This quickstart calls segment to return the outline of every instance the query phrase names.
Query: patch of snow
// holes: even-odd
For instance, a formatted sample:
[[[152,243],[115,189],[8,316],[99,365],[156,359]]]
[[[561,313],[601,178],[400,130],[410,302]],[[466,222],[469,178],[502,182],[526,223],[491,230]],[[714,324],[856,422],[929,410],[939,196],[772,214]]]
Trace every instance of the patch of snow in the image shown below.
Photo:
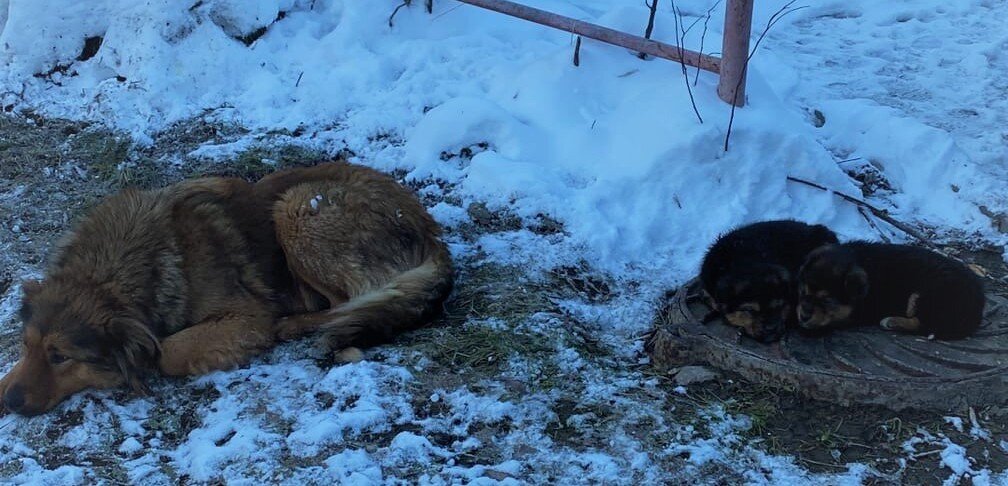
[[[954,427],[957,431],[962,432],[964,431],[962,418],[959,417],[949,416],[942,417],[946,422]]]
[[[131,455],[141,451],[143,448],[142,444],[134,437],[129,437],[122,442],[117,450],[122,454]]]
[[[347,449],[331,456],[324,461],[330,477],[340,484],[357,485],[364,485],[380,483],[384,479],[379,465],[366,451],[357,449]]]

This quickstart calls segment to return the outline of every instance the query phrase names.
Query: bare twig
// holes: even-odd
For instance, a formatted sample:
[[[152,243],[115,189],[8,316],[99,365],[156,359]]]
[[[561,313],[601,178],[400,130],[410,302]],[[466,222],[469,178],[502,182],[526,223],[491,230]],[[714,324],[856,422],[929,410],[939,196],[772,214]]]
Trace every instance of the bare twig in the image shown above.
[[[650,39],[653,31],[655,18],[657,10],[658,0],[652,0],[649,4],[646,0],[644,4],[650,8],[648,23],[645,30],[644,39]],[[646,59],[647,54],[643,52],[639,52],[637,56],[641,59]]]
[[[580,51],[582,40],[581,36],[577,36],[576,39],[573,57],[573,63],[576,67],[580,65]]]
[[[891,240],[882,230],[869,215],[868,210],[861,206],[857,206],[859,212],[865,220],[879,235],[886,243],[891,243]]]
[[[428,14],[432,14],[433,12],[433,0],[425,0],[425,4],[426,10]]]
[[[927,451],[913,454],[911,457],[915,459],[919,459],[919,458],[937,454],[941,453],[944,449],[937,449],[935,450]]]
[[[445,16],[459,8],[463,6],[464,5],[463,3],[459,3],[459,4],[443,12],[437,16],[436,16],[431,20],[433,21],[437,20]]]
[[[683,28],[681,11],[676,6],[674,0],[670,0],[674,14],[674,21],[676,29],[676,46],[679,51],[679,59],[685,85],[687,89],[693,109],[701,125],[703,120],[700,114],[695,101],[689,81],[689,77],[685,62],[685,52],[683,48],[683,44],[685,39],[685,30]],[[656,4],[658,0],[654,0]]]
[[[707,10],[703,26],[703,30],[701,35],[699,48],[697,52],[703,52],[703,48],[706,34],[708,29],[708,25],[711,15],[713,11],[721,2],[721,0],[718,0]],[[700,70],[698,68],[695,74],[694,81],[694,86],[697,84]]]
[[[809,186],[835,195],[851,203],[864,208],[871,212],[874,216],[886,222],[896,228],[911,236],[926,246],[930,247],[934,246],[924,234],[912,227],[895,219],[885,211],[876,207],[865,201],[843,193],[828,188],[820,184],[806,180],[791,176],[787,176],[787,180]]]
[[[748,65],[762,40],[774,25],[787,15],[808,6],[802,6],[790,8],[797,0],[791,0],[785,4],[776,12],[772,15],[750,51],[743,68],[742,74],[739,78],[734,91],[734,95],[735,99],[732,100],[732,105],[728,127],[725,138],[724,151],[728,151],[730,136],[735,112],[737,105],[737,99],[739,90],[747,75]]]
[[[395,8],[389,17],[388,22],[389,27],[392,28],[393,26],[393,20],[395,16],[401,8],[406,7],[410,5],[412,0],[404,0],[401,4]]]

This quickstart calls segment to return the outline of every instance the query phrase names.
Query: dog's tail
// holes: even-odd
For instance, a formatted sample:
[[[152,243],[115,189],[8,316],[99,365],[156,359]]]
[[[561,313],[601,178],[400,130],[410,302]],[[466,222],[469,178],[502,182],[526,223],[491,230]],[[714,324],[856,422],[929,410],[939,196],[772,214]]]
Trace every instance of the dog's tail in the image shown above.
[[[431,236],[424,249],[426,257],[420,265],[396,275],[383,286],[363,293],[327,311],[329,318],[318,329],[326,335],[332,347],[367,346],[387,342],[400,333],[418,328],[439,315],[443,309],[443,304],[451,292],[453,285],[453,269],[450,255],[445,244]]]

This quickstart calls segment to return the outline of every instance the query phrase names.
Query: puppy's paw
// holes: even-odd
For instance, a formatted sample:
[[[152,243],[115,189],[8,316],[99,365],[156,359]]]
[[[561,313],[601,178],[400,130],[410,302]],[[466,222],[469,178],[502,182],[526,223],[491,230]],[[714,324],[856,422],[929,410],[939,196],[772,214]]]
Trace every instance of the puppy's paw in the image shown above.
[[[906,313],[907,317],[912,318],[916,316],[917,310],[917,304],[920,294],[916,293],[912,293],[908,299],[908,303]]]
[[[894,317],[888,317],[881,320],[879,324],[882,329],[894,331],[917,332],[920,328],[920,321],[916,318]]]

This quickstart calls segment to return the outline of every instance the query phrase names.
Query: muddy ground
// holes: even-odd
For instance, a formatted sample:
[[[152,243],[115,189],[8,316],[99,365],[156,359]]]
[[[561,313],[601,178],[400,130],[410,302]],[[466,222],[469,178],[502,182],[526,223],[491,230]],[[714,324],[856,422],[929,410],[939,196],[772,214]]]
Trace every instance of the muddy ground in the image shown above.
[[[546,389],[553,395],[555,416],[543,430],[555,442],[575,448],[600,446],[611,429],[617,426],[658,452],[673,438],[654,433],[649,422],[614,418],[623,411],[584,408],[577,396],[584,391],[576,378],[563,375],[551,359],[558,341],[588,359],[601,371],[617,374],[629,368],[662,381],[658,391],[641,389],[641,400],[666,419],[704,429],[712,408],[749,418],[745,435],[750,445],[771,454],[793,456],[796,463],[813,472],[843,472],[852,461],[873,467],[872,483],[934,484],[945,480],[951,472],[940,464],[939,447],[925,441],[910,452],[903,447],[912,437],[946,437],[966,448],[975,469],[1007,470],[1008,407],[988,407],[974,410],[975,419],[991,436],[979,437],[969,434],[969,410],[955,412],[968,424],[962,431],[938,414],[912,411],[896,412],[871,407],[843,407],[805,399],[795,392],[749,383],[723,371],[683,393],[668,375],[651,372],[647,366],[616,357],[611,345],[593,337],[591,325],[565,313],[556,301],[604,302],[618,292],[616,284],[587,264],[553,269],[547,276],[527,275],[522,268],[486,262],[477,256],[459,261],[459,285],[444,317],[430,327],[404,336],[391,346],[374,351],[369,359],[382,360],[386,354],[431,362],[415,395],[428,396],[430,391],[495,379],[516,397]],[[292,146],[258,146],[225,161],[205,161],[187,155],[200,144],[227,142],[243,135],[243,129],[190,121],[159,135],[152,146],[136,147],[124,136],[84,123],[47,119],[29,114],[16,117],[0,116],[0,295],[15,287],[19,279],[39,275],[50,243],[80,214],[106,194],[127,186],[154,187],[201,175],[220,174],[254,179],[279,168],[315,164],[328,156]],[[128,480],[109,438],[109,448],[87,452],[71,450],[59,443],[62,431],[85,420],[80,409],[70,409],[47,421],[38,421],[22,434],[33,438],[38,463],[51,468],[67,462],[91,465],[96,479],[119,484]],[[216,389],[187,386],[177,393],[178,383],[166,380],[154,384],[153,393],[164,394],[145,426],[160,431],[165,442],[180,441],[198,424],[193,412],[220,395]],[[541,234],[562,233],[562,224],[544,217],[529,223],[504,213],[492,213],[479,204],[468,207],[471,222],[449,229],[449,237],[471,242],[481,234],[524,227]],[[18,324],[12,320],[0,326],[0,362],[5,366],[17,358]],[[997,251],[964,247],[960,253],[982,264],[998,279],[1008,273]],[[504,363],[517,358],[530,363],[528,379],[517,380],[499,376]],[[525,323],[531,315],[554,315],[566,325],[549,333]],[[714,465],[705,473],[716,482],[740,482],[739,473]],[[502,452],[489,445],[474,452],[473,462],[500,460]],[[686,452],[671,457],[655,454],[672,471],[691,459]],[[421,400],[414,404],[418,417],[439,415],[438,405]],[[476,436],[494,437],[507,423],[469,431]],[[19,473],[17,465],[0,466],[0,481]],[[361,447],[388,441],[388,437],[360,436]],[[591,416],[589,427],[573,427],[569,418]],[[163,463],[166,476],[185,483],[187,477],[173,474],[168,460]],[[309,460],[291,455],[288,468],[303,467]],[[471,325],[474,319],[502,322],[496,327]],[[113,398],[127,398],[124,392],[115,392]]]

